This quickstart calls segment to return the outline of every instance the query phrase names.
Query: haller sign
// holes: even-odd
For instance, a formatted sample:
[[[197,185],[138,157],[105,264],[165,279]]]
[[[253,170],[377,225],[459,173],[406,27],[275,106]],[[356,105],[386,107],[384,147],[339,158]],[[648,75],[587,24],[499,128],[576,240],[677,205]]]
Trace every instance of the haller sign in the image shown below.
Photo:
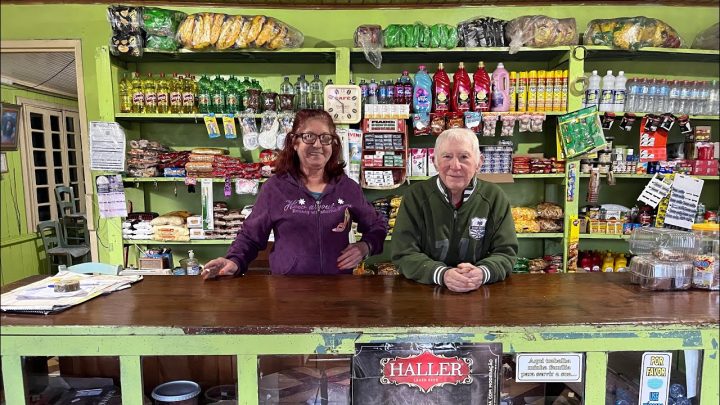
[[[353,360],[352,393],[353,403],[414,404],[457,404],[462,403],[485,404],[496,404],[499,400],[499,371],[501,367],[502,346],[498,343],[484,344],[451,343],[435,344],[407,343],[386,343],[384,344],[357,344]]]

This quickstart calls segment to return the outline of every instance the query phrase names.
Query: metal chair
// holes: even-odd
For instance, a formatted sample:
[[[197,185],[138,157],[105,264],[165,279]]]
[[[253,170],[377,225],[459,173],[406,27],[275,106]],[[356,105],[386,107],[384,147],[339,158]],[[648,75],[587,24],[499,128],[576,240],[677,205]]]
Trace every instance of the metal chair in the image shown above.
[[[60,271],[65,270],[83,274],[93,274],[114,275],[118,275],[122,269],[122,265],[114,265],[96,262],[88,262],[70,266],[60,265],[58,269]]]
[[[41,237],[47,257],[48,267],[48,274],[53,274],[53,267],[59,265],[56,259],[63,259],[65,265],[72,266],[74,260],[78,258],[80,262],[88,261],[90,250],[89,246],[69,246],[66,244],[58,222],[50,220],[38,223],[37,230]]]

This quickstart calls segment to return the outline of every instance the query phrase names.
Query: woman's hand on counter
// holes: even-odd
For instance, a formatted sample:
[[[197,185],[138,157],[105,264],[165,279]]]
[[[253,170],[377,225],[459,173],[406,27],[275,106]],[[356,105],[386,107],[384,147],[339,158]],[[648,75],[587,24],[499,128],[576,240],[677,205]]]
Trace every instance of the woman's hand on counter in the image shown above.
[[[337,260],[337,265],[338,269],[354,269],[369,253],[369,247],[366,242],[361,241],[355,243],[349,244],[341,253]]]
[[[207,263],[204,267],[202,274],[204,280],[213,279],[219,276],[233,276],[238,270],[238,266],[232,261],[225,258],[221,257],[212,260]]]

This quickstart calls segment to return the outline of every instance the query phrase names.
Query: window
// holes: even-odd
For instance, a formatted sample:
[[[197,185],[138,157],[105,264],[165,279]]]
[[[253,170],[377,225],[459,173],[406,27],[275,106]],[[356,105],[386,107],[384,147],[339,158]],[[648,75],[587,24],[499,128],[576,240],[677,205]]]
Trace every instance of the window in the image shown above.
[[[77,212],[84,212],[84,197],[85,193],[79,117],[77,112],[63,109],[24,103],[23,108],[24,128],[23,145],[26,194],[26,205],[29,232],[34,232],[38,222],[59,218],[55,195],[55,187],[60,185],[69,186],[73,189],[75,197],[74,202]]]

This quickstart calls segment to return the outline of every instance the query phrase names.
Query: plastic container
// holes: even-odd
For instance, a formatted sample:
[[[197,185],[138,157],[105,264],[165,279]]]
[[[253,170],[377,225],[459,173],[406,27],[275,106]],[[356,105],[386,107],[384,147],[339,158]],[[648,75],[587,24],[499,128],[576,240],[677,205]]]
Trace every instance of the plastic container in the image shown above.
[[[600,98],[599,111],[606,112],[610,111],[614,111],[614,100],[613,95],[615,87],[615,76],[613,75],[611,70],[608,70],[606,76],[603,77],[602,84],[602,90]]]
[[[491,107],[491,111],[496,112],[505,112],[509,111],[510,102],[509,101],[509,73],[504,67],[503,63],[499,63],[491,78],[492,86]]]
[[[151,395],[154,400],[155,405],[198,405],[198,397],[201,391],[200,386],[195,382],[183,380],[178,380],[165,383],[158,386],[153,390]]]
[[[613,111],[618,112],[624,111],[626,99],[626,88],[627,78],[624,74],[624,71],[619,71],[618,75],[615,79],[613,94]]]
[[[428,74],[424,65],[420,65],[418,71],[415,76],[415,85],[413,91],[413,108],[416,113],[429,113],[432,105],[432,91],[433,83]]]
[[[445,71],[443,63],[439,63],[438,69],[434,75],[432,80],[433,84],[432,86],[433,94],[433,111],[438,112],[446,112],[450,110],[450,105],[452,94],[451,85],[449,77]]]
[[[597,70],[593,70],[591,75],[589,77],[589,84],[587,89],[585,95],[583,106],[584,107],[598,106],[600,99],[600,89],[601,77],[597,74]]]
[[[458,68],[453,77],[454,82],[451,102],[452,111],[461,112],[469,111],[471,108],[472,88],[470,78],[464,67],[464,63],[460,62]]]
[[[693,233],[684,231],[670,229],[649,227],[641,227],[634,230],[629,241],[629,249],[632,254],[639,255],[653,255],[659,259],[673,261],[692,260],[696,253],[696,241]]]
[[[636,256],[631,261],[631,282],[639,284],[641,288],[649,290],[682,290],[689,289],[691,285],[693,270],[693,265],[688,262],[672,262],[660,260],[651,256]]]
[[[696,238],[698,248],[697,253],[693,259],[693,278],[692,283],[693,287],[712,290],[720,290],[720,224],[704,223],[702,224],[693,224],[693,232]]]
[[[478,63],[478,68],[474,74],[473,97],[473,110],[476,111],[485,112],[490,111],[491,91],[490,75],[486,72],[483,61]]]

